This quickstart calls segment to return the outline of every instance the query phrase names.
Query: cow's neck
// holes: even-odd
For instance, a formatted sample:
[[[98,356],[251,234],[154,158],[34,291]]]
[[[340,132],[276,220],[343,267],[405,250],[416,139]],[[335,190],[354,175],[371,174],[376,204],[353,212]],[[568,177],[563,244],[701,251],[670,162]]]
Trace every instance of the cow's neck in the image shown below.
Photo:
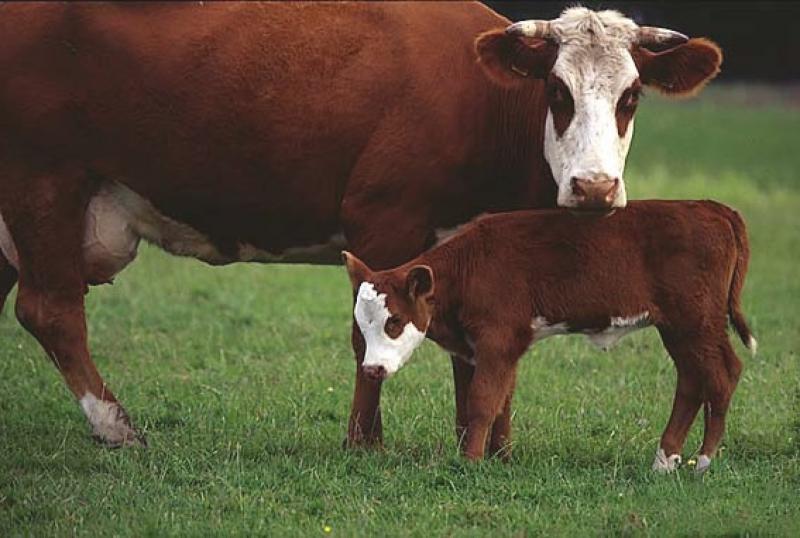
[[[487,209],[494,211],[555,206],[556,192],[554,180],[543,155],[544,133],[547,107],[543,81],[531,81],[520,88],[506,89],[493,86],[486,95],[488,112],[483,120],[480,139],[475,143],[484,146],[475,153],[482,156],[483,162],[477,167],[483,175],[482,181],[491,195],[492,206]]]

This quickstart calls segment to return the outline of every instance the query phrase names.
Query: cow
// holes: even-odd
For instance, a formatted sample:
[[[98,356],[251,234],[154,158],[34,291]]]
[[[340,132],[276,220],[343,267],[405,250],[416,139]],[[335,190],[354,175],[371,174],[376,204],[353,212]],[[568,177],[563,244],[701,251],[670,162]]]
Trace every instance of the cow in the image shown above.
[[[5,3],[0,10],[0,73],[0,303],[17,283],[16,316],[52,359],[87,416],[95,438],[112,447],[145,442],[92,363],[87,343],[83,298],[88,286],[110,282],[135,256],[141,238],[172,253],[219,265],[242,261],[337,264],[345,247],[378,269],[397,265],[435,244],[438,231],[451,229],[484,212],[562,205],[581,211],[625,206],[624,165],[633,130],[633,117],[642,85],[673,95],[691,95],[717,74],[722,56],[717,45],[669,30],[639,26],[616,12],[571,8],[554,20],[513,23],[478,3]],[[381,443],[380,385],[362,374],[363,342],[354,324],[352,338],[357,368],[347,442],[351,447]],[[460,361],[454,361],[457,376],[465,374]]]
[[[741,311],[740,298],[749,260],[749,248],[744,222],[734,210],[716,202],[636,201],[608,215],[580,216],[563,209],[520,211],[480,217],[440,245],[396,268],[375,272],[353,254],[343,253],[355,296],[354,316],[367,346],[362,366],[365,376],[382,381],[399,371],[426,336],[475,370],[456,378],[456,432],[465,456],[472,461],[483,457],[488,435],[490,454],[508,456],[511,410],[518,360],[534,342],[558,334],[584,334],[595,345],[607,349],[629,332],[654,325],[676,366],[678,378],[673,408],[653,464],[654,471],[673,471],[680,463],[683,444],[700,406],[704,409],[705,431],[696,471],[705,472],[724,432],[726,412],[743,367],[725,334],[729,319],[744,344],[754,352],[757,345]]]

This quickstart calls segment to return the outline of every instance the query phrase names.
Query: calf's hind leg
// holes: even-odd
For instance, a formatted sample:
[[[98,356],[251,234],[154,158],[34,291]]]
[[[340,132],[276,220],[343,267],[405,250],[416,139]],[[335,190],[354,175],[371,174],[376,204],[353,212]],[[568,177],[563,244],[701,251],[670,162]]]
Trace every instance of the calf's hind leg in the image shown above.
[[[87,198],[77,177],[48,176],[33,178],[27,183],[29,195],[18,203],[3,207],[3,213],[19,253],[19,289],[17,297],[16,312],[19,321],[39,342],[61,373],[91,424],[94,438],[107,446],[144,445],[144,439],[132,426],[127,414],[106,385],[92,362],[88,348],[84,305],[85,281],[83,273],[82,246],[84,214]]]
[[[454,383],[456,406],[456,437],[459,448],[464,444],[468,423],[468,396],[471,383],[474,373],[475,367],[456,355],[451,355]]]
[[[742,369],[742,363],[735,353],[724,332],[715,347],[716,353],[706,362],[704,399],[703,405],[704,413],[704,438],[697,461],[696,472],[701,473],[706,471],[724,433],[726,416],[730,401],[739,379]]]
[[[689,431],[702,403],[702,374],[699,365],[703,358],[702,343],[693,338],[687,338],[683,335],[662,330],[661,334],[664,344],[674,361],[677,371],[677,385],[671,414],[667,425],[662,435],[660,445],[652,466],[654,471],[663,472],[670,472],[676,469],[681,461],[681,451]]]

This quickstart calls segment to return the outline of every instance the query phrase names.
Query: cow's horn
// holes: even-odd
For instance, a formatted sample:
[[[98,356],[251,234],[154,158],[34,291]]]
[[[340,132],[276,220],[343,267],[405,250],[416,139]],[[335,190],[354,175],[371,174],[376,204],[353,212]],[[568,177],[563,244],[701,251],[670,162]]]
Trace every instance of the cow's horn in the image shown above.
[[[506,28],[506,33],[510,35],[544,38],[552,36],[551,35],[550,21],[544,20],[527,20],[514,23]]]
[[[689,37],[679,32],[663,28],[646,26],[641,26],[638,30],[636,42],[641,45],[654,45],[675,46],[687,42]]]

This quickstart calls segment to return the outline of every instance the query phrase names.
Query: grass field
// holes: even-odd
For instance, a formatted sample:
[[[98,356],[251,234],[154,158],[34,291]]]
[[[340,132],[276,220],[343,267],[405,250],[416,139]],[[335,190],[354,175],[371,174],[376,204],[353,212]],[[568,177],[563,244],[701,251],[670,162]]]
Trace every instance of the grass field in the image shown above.
[[[87,300],[94,358],[112,388],[149,437],[150,449],[107,451],[92,444],[86,423],[55,369],[8,309],[0,318],[0,536],[31,535],[356,535],[510,535],[705,534],[800,535],[800,278],[796,275],[800,249],[800,109],[769,105],[744,106],[721,97],[723,88],[698,101],[670,102],[648,96],[640,111],[627,174],[630,197],[715,198],[739,208],[750,226],[752,262],[744,297],[745,310],[761,346],[755,359],[736,343],[746,367],[730,412],[723,450],[704,479],[697,479],[687,467],[670,476],[656,476],[648,469],[670,410],[675,372],[653,329],[635,334],[609,353],[599,352],[580,337],[554,338],[539,344],[523,359],[515,402],[513,462],[467,464],[458,457],[453,431],[453,397],[449,359],[429,343],[384,390],[385,451],[353,452],[341,450],[350,403],[354,365],[349,348],[350,290],[343,268],[242,265],[216,269],[146,248],[115,285],[94,289]],[[699,446],[699,422],[686,445],[684,460]]]

